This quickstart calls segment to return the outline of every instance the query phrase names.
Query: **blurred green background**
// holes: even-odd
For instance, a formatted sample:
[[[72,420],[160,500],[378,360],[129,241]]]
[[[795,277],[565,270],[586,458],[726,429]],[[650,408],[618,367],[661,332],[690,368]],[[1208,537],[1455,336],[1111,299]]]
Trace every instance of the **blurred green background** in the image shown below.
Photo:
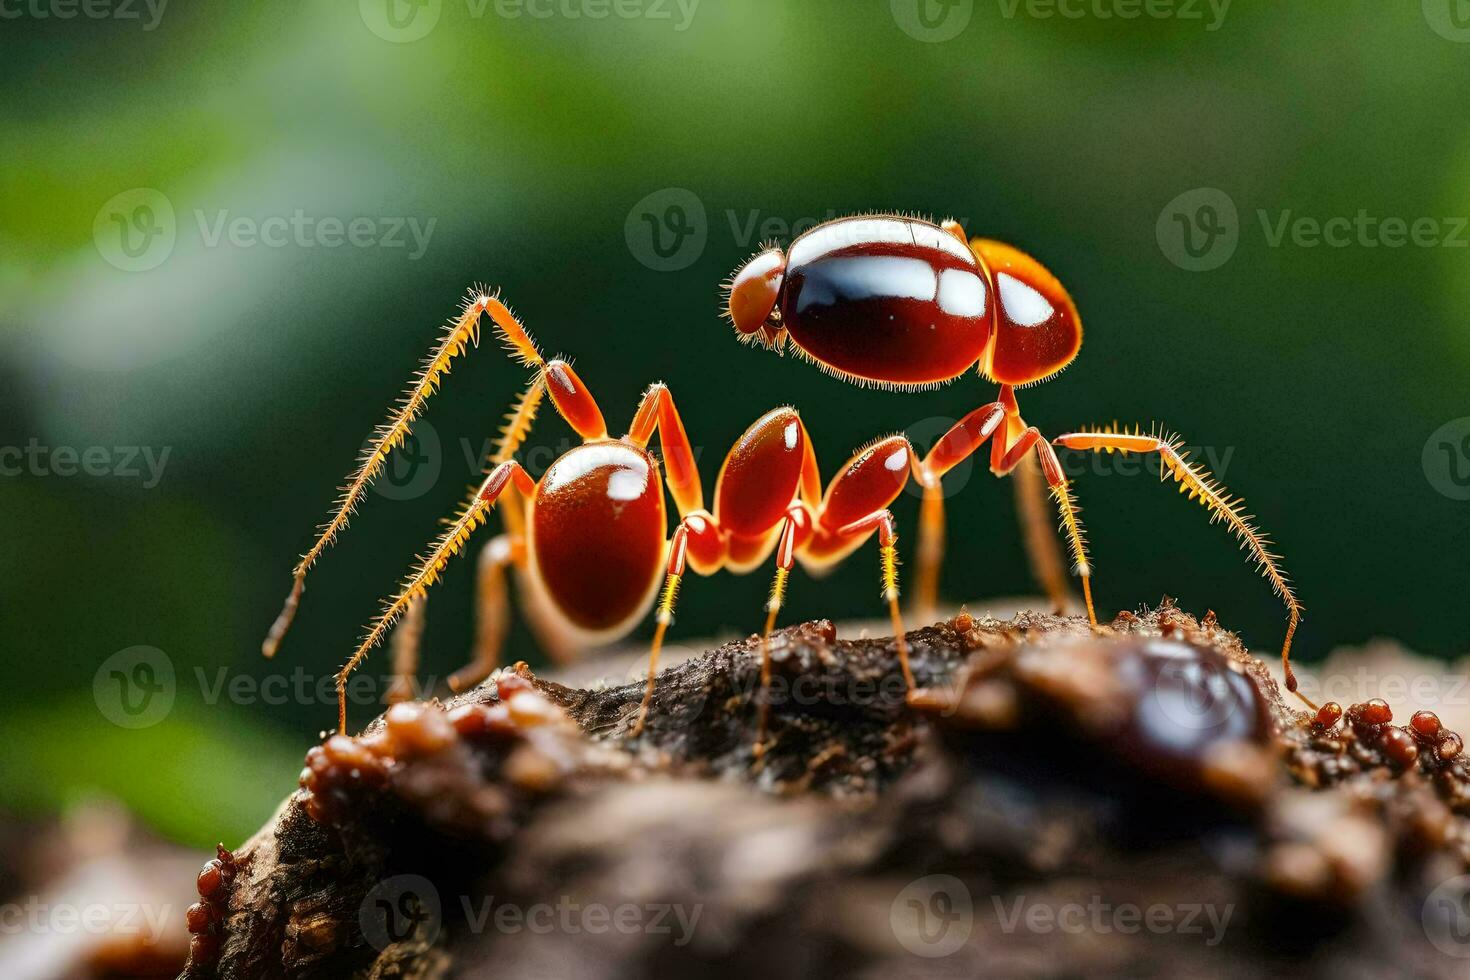
[[[257,646],[353,455],[472,281],[498,285],[548,350],[569,352],[619,432],[649,381],[671,384],[711,485],[725,447],[767,407],[792,402],[803,411],[828,474],[871,435],[906,427],[923,444],[994,391],[973,377],[919,396],[853,389],[798,361],[739,346],[717,311],[717,284],[760,243],[834,214],[892,208],[962,218],[972,233],[1009,240],[1043,259],[1071,289],[1088,328],[1081,357],[1062,377],[1020,395],[1027,420],[1050,432],[1111,420],[1166,423],[1209,452],[1277,541],[1308,609],[1297,649],[1304,663],[1379,634],[1445,658],[1470,650],[1464,595],[1470,465],[1470,231],[1470,5],[1458,0],[1268,4],[1069,2],[850,0],[839,2],[619,0],[440,0],[131,6],[97,19],[46,0],[26,0],[0,23],[0,430],[4,700],[0,731],[0,800],[29,813],[99,791],[121,796],[164,833],[193,845],[243,839],[293,786],[296,761],[334,717],[331,699],[293,691],[332,674],[382,597],[474,477],[481,448],[526,375],[488,343],[457,366],[426,415],[439,446],[417,470],[403,461],[316,570],[296,628],[275,664],[261,661]],[[1077,483],[1093,545],[1099,601],[1109,613],[1173,595],[1195,613],[1210,608],[1264,652],[1278,644],[1284,614],[1225,533],[1151,475],[1082,465]],[[1030,591],[1008,487],[981,470],[952,479],[949,599]],[[756,629],[769,576],[691,580],[680,601],[679,636]],[[460,559],[430,602],[424,672],[444,676],[470,645],[472,564]],[[873,561],[860,555],[819,588],[798,574],[785,618],[872,615],[877,601]],[[174,672],[174,696],[160,716],[118,713],[120,677],[162,686],[158,655]],[[227,233],[298,215],[303,237],[274,245]],[[570,430],[547,412],[531,446],[566,448]],[[1355,219],[1324,244],[1297,220]],[[327,244],[355,217],[373,244]],[[897,508],[911,542],[916,498]],[[538,474],[552,458],[545,447],[525,457]],[[518,623],[512,650],[532,642]]]

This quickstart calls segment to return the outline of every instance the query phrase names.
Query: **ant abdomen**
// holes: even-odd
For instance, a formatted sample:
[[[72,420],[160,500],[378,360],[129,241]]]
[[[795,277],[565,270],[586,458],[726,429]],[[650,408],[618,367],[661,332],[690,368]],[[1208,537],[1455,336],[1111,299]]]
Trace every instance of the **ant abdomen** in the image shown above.
[[[989,287],[969,247],[938,227],[909,219],[869,218],[826,223],[797,239],[788,252],[784,292],[780,304],[781,324],[797,347],[826,366],[854,378],[897,385],[926,385],[958,376],[978,361],[990,341]]]
[[[1035,259],[1001,242],[982,239],[967,241],[958,225],[939,226],[920,219],[895,216],[868,216],[839,219],[819,226],[797,238],[786,253],[767,248],[744,265],[731,280],[727,312],[741,336],[781,348],[785,342],[829,372],[850,381],[910,389],[951,381],[973,367],[1001,384],[1025,385],[1050,377],[1071,362],[1081,345],[1081,324],[1075,307],[1062,284]]]

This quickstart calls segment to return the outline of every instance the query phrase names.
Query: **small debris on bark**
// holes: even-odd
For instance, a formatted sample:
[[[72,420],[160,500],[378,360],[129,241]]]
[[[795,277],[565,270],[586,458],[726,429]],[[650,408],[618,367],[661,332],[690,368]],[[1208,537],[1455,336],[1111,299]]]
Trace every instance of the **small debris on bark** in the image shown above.
[[[961,615],[907,635],[918,691],[905,691],[892,638],[840,640],[830,622],[797,625],[774,636],[769,738],[759,759],[753,749],[761,646],[755,637],[726,644],[661,672],[644,732],[632,736],[643,684],[575,689],[535,677],[522,663],[450,701],[397,704],[356,737],[334,736],[309,752],[299,789],[255,837],[218,857],[222,881],[191,914],[197,945],[185,978],[440,977],[864,976],[1463,975],[1469,950],[1470,785],[1461,738],[1426,708],[1397,717],[1386,702],[1331,703],[1314,710],[1284,700],[1269,670],[1209,615],[1202,622],[1168,604],[1093,629],[1082,619],[1024,613],[1009,621]]]

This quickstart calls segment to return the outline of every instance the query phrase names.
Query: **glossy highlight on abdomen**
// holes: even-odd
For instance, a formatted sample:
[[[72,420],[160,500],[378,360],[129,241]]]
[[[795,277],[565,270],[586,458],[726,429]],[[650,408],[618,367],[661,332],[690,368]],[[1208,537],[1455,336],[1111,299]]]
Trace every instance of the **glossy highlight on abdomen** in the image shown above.
[[[593,633],[613,630],[644,610],[660,577],[667,526],[662,484],[655,463],[643,451],[617,441],[590,443],[573,449],[551,466],[538,487],[531,523],[531,553],[548,594],[564,617],[581,630]]]
[[[920,385],[944,381],[960,375],[979,360],[991,337],[990,287],[968,247],[937,227],[906,218],[856,218],[828,223],[799,238],[790,249],[781,309],[782,325],[799,348],[828,367],[857,378],[887,383]]]

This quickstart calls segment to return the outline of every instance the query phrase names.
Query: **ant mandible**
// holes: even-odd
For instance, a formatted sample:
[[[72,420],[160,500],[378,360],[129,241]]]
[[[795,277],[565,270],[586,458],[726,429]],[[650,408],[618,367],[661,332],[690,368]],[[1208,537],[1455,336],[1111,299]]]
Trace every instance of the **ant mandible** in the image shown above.
[[[925,389],[951,381],[972,369],[1000,386],[997,399],[969,413],[937,442],[915,471],[922,487],[918,583],[920,609],[932,609],[936,602],[943,533],[942,475],[990,439],[992,472],[999,476],[1012,472],[1034,451],[1060,511],[1092,624],[1096,625],[1084,539],[1069,486],[1051,443],[1020,417],[1014,389],[1046,381],[1068,366],[1080,350],[1083,329],[1075,306],[1063,285],[1035,259],[1011,246],[991,239],[969,239],[957,221],[936,224],[900,214],[840,217],[796,237],[787,250],[767,246],[749,260],[727,282],[726,312],[741,339],[781,351],[787,343],[826,372],[846,381],[905,390]],[[1172,477],[1189,496],[1230,527],[1289,610],[1281,656],[1287,687],[1301,698],[1288,654],[1302,609],[1267,537],[1252,524],[1240,498],[1232,496],[1206,471],[1185,456],[1179,437],[1107,428],[1062,434],[1054,444],[1077,450],[1159,453],[1162,479]],[[1065,601],[1065,583],[1059,575],[1047,579],[1048,592],[1059,606]],[[1034,566],[1045,569],[1035,534],[1026,538]]]
[[[532,381],[513,406],[483,481],[385,605],[337,676],[338,732],[346,733],[346,680],[400,618],[416,605],[498,503],[507,531],[486,544],[479,562],[480,625],[474,661],[451,677],[450,688],[461,691],[487,677],[497,662],[507,621],[504,576],[507,565],[519,569],[530,622],[551,650],[608,643],[629,634],[658,599],[645,693],[631,734],[642,732],[654,688],[658,658],[686,568],[707,576],[723,569],[745,574],[775,555],[775,574],[762,635],[761,685],[756,755],[763,751],[771,670],[769,641],[795,561],[818,573],[853,553],[877,532],[883,588],[893,625],[901,668],[909,689],[914,687],[899,609],[896,534],[888,507],[902,492],[919,459],[904,436],[883,437],[856,452],[824,489],[811,439],[795,408],[770,410],[747,429],[725,457],[715,488],[713,510],[707,510],[692,447],[669,389],[659,382],[646,390],[625,436],[611,438],[597,401],[567,361],[545,358],[522,324],[499,299],[476,291],[447,330],[415,384],[367,449],[329,521],[293,576],[293,590],[265,645],[273,653],[298,607],[305,571],[331,542],[392,449],[398,445],[451,358],[477,337],[483,313],[518,361],[534,370]],[[526,438],[544,395],[582,440],[534,480],[512,456]],[[669,539],[662,471],[680,517]],[[663,450],[663,468],[646,449],[656,431]]]

